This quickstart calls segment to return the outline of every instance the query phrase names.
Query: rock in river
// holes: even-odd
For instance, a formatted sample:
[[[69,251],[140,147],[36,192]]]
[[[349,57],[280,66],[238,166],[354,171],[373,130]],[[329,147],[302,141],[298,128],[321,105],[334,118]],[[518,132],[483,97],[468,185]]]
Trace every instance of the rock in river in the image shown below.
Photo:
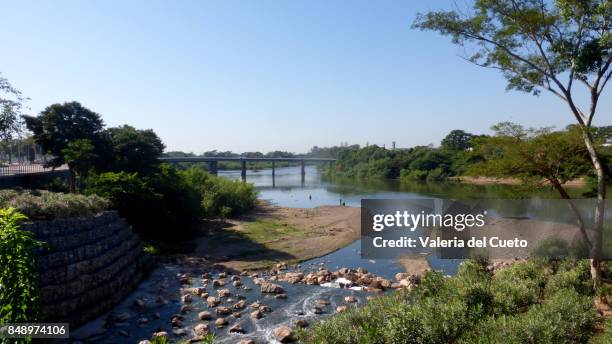
[[[284,293],[284,289],[279,285],[272,283],[269,282],[265,282],[261,284],[261,292],[264,293],[268,293],[279,294]]]
[[[280,326],[274,330],[274,336],[279,342],[283,343],[287,343],[292,342],[295,340],[294,335],[294,333],[292,329],[286,326]]]
[[[203,336],[207,335],[210,331],[209,325],[207,324],[199,324],[195,326],[194,331],[197,336]]]

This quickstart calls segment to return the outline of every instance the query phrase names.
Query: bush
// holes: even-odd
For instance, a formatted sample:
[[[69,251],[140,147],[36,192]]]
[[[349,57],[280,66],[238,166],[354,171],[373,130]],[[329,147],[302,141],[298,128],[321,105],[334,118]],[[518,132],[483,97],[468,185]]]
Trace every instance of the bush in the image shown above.
[[[421,182],[426,180],[428,172],[427,171],[419,170],[410,170],[403,169],[400,173],[400,180],[403,181],[408,181],[410,182],[417,181]]]
[[[196,191],[189,186],[175,169],[163,165],[155,174],[145,177],[141,176],[137,173],[115,172],[109,172],[90,176],[87,183],[86,193],[101,195],[111,200],[113,204],[122,216],[126,218],[136,231],[150,238],[181,238],[190,230],[193,223],[201,218],[200,198]]]
[[[589,297],[580,295],[572,290],[563,290],[542,304],[535,305],[526,312],[515,316],[504,316],[497,318],[491,318],[484,322],[475,330],[465,334],[458,343],[507,343],[512,344],[535,343],[547,344],[568,343],[586,343],[593,332],[596,320],[596,315]]]
[[[58,193],[40,190],[21,191],[15,190],[0,190],[0,208],[14,208],[28,217],[32,220],[47,220],[52,219],[92,215],[108,209],[110,205],[109,201],[101,197],[94,195],[87,196],[83,195],[73,194]]]
[[[495,298],[495,303],[494,308],[496,314],[515,314],[524,311],[530,306],[538,302],[546,279],[542,268],[538,263],[530,262],[515,264],[499,272],[493,277],[491,288]]]
[[[593,333],[596,322],[596,314],[592,305],[592,297],[579,287],[585,278],[583,262],[560,266],[558,274],[550,275],[553,269],[544,262],[534,261],[516,264],[499,272],[494,277],[486,269],[486,261],[469,260],[463,263],[455,277],[445,279],[440,273],[430,272],[424,276],[419,287],[410,293],[398,292],[376,298],[360,309],[356,308],[313,325],[311,329],[298,332],[300,342],[315,343],[379,343],[383,344],[410,343],[467,343],[471,344],[510,343],[585,343]]]
[[[196,190],[200,193],[203,215],[208,218],[215,218],[219,217],[224,218],[240,214],[254,208],[257,202],[257,192],[253,185],[235,180],[230,180],[215,176],[198,167],[192,167],[180,173],[190,187]]]
[[[20,223],[28,218],[24,215],[19,213],[13,208],[0,209],[0,324],[22,322],[33,322],[37,320],[39,308],[39,301],[38,282],[33,249],[43,244],[33,238],[31,233],[20,229]]]

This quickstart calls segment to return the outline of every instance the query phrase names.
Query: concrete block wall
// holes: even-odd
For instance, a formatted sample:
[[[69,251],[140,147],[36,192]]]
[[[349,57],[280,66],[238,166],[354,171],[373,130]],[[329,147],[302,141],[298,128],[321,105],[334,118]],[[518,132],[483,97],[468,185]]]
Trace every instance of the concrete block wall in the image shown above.
[[[42,301],[41,300],[43,320],[55,322],[69,322],[72,326],[76,326],[94,318],[117,304],[136,287],[146,273],[147,259],[143,251],[142,243],[122,217],[112,210],[93,216],[34,222],[24,225],[24,229],[32,231],[37,239],[47,243],[47,248],[37,250],[37,264]]]

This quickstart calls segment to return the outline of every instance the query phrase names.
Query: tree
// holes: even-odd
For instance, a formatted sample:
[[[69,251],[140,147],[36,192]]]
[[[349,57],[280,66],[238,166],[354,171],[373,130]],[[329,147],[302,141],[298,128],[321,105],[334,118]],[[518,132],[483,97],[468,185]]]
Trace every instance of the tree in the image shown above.
[[[452,42],[461,46],[472,45],[475,50],[465,58],[476,65],[500,70],[508,82],[507,89],[531,93],[537,95],[543,90],[550,92],[566,103],[579,128],[597,179],[597,203],[595,211],[595,224],[596,234],[592,254],[591,272],[596,288],[600,279],[601,237],[604,215],[604,204],[606,184],[604,169],[596,150],[591,128],[598,102],[607,83],[612,76],[612,2],[608,0],[559,0],[552,2],[541,0],[475,0],[472,10],[437,11],[418,15],[412,27],[424,30],[432,30],[452,37]],[[588,108],[581,108],[576,100],[575,83],[584,86],[588,93]]]
[[[62,154],[66,163],[71,171],[73,172],[73,177],[71,180],[70,188],[72,192],[79,190],[81,179],[85,176],[95,167],[99,157],[96,153],[94,145],[87,139],[79,139],[68,143],[67,147],[62,150]]]
[[[0,76],[0,142],[6,145],[11,140],[21,133],[22,129],[22,123],[21,118],[23,114],[24,107],[23,103],[29,99],[24,97],[21,92],[12,86],[7,79]]]
[[[448,149],[455,150],[466,150],[472,147],[471,142],[473,135],[462,130],[452,130],[441,142],[441,146]]]
[[[62,104],[54,104],[48,107],[37,116],[24,116],[27,128],[32,132],[35,142],[39,144],[46,153],[52,154],[53,158],[48,161],[47,165],[51,167],[58,167],[67,163],[64,154],[70,143],[79,140],[87,140],[95,146],[100,144],[100,134],[104,125],[100,115],[84,107],[79,102],[69,102]]]
[[[158,159],[162,154],[165,147],[163,143],[153,130],[139,130],[128,125],[124,125],[119,127],[111,128],[105,130],[103,136],[108,142],[112,151],[110,165],[105,170],[129,172],[127,173],[137,172],[141,174],[148,174],[159,163]]]

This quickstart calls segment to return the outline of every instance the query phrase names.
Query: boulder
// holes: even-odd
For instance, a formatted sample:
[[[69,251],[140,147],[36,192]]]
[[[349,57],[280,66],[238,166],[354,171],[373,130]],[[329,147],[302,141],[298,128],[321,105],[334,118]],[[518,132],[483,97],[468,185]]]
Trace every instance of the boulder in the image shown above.
[[[273,331],[274,336],[278,341],[282,343],[286,343],[293,342],[295,339],[293,330],[287,326],[280,326]]]
[[[229,333],[239,333],[241,334],[245,333],[245,332],[240,325],[241,324],[236,324],[229,329]]]
[[[207,311],[201,311],[203,312],[198,313],[198,318],[201,320],[210,320],[212,319],[212,315],[211,312]]]
[[[245,300],[241,300],[232,306],[233,309],[244,309],[246,307],[246,303]]]
[[[226,319],[222,317],[220,317],[215,320],[215,325],[217,328],[221,328],[227,325],[228,323]]]
[[[284,293],[284,290],[280,285],[272,283],[267,282],[261,284],[261,291],[262,293],[266,293],[279,294]]]
[[[272,312],[272,311],[271,307],[270,307],[266,305],[259,305],[261,306],[257,309],[261,312],[264,313],[268,313]]]
[[[227,307],[221,306],[219,306],[216,311],[217,315],[228,315],[232,313],[231,309]]]
[[[219,305],[220,304],[220,300],[218,298],[214,297],[210,296],[212,297],[208,297],[207,300],[208,307],[215,307]]]
[[[192,301],[192,295],[190,294],[186,294],[181,297],[181,302],[184,303],[191,303]]]
[[[221,298],[229,297],[231,294],[230,290],[228,289],[219,289],[217,292],[218,296]]]
[[[259,310],[256,310],[250,313],[250,317],[253,319],[259,319],[263,317],[262,311],[261,313]]]
[[[357,302],[357,298],[353,296],[347,296],[344,298],[345,302],[348,302],[352,303]]]
[[[255,344],[257,343],[253,340],[249,339],[244,339],[246,340],[242,340],[237,343],[238,344]]]
[[[207,324],[199,324],[194,327],[194,331],[197,336],[206,336],[210,331],[209,325]]]
[[[166,339],[167,341],[169,338],[169,336],[167,332],[163,331],[161,331],[153,333],[152,338],[154,341],[156,337],[161,337]]]
[[[295,326],[299,328],[305,328],[309,326],[309,322],[303,319],[299,319],[295,322]]]
[[[336,308],[336,312],[339,313],[346,312],[348,310],[348,306],[344,305],[341,305]]]

